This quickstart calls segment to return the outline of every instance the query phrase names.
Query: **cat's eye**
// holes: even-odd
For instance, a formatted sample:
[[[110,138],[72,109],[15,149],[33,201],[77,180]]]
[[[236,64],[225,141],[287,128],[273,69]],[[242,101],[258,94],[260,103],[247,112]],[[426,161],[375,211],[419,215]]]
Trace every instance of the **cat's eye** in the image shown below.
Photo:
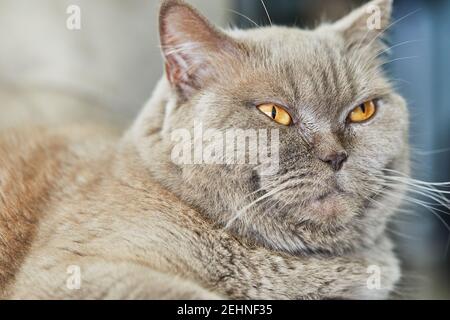
[[[267,116],[269,117],[276,122],[282,125],[288,126],[292,123],[292,119],[288,112],[283,108],[275,104],[269,103],[267,104],[263,104],[256,107]]]
[[[349,121],[353,123],[361,123],[366,121],[370,119],[375,115],[377,107],[376,103],[373,99],[369,101],[365,102],[354,109],[352,111],[349,116]]]

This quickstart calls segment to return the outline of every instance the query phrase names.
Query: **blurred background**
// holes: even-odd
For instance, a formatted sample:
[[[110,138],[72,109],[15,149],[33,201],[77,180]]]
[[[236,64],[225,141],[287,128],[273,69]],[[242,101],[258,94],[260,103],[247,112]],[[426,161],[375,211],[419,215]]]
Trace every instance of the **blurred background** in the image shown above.
[[[16,126],[32,120],[37,123],[56,124],[88,120],[106,124],[115,123],[118,128],[126,128],[150,96],[153,88],[162,74],[162,62],[158,44],[157,17],[158,0],[0,0],[0,127]],[[395,0],[394,23],[389,30],[389,40],[392,52],[385,67],[398,89],[408,101],[411,112],[411,133],[413,172],[415,178],[433,182],[450,181],[450,0]],[[420,205],[409,205],[398,215],[390,229],[396,240],[406,273],[404,281],[399,285],[397,297],[450,299],[449,210],[435,202],[415,196],[420,201],[430,202],[427,209]],[[334,21],[366,1],[359,0],[265,0],[266,6],[273,23],[301,27],[313,27],[325,20]],[[217,25],[227,27],[231,25],[247,28],[255,26],[249,19],[263,26],[270,23],[260,0],[188,0]],[[66,11],[72,4],[80,7],[81,29],[67,29],[67,21],[73,12]]]

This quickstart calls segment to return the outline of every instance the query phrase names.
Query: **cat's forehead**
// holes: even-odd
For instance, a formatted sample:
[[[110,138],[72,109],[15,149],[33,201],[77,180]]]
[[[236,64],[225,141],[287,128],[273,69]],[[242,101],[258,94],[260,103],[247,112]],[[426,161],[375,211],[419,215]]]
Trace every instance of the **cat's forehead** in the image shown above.
[[[322,29],[310,30],[305,30],[293,27],[272,26],[266,27],[244,30],[238,29],[228,30],[227,33],[237,40],[252,46],[261,47],[276,52],[290,53],[292,56],[296,53],[301,54],[306,54],[310,52],[314,52],[315,49],[322,47],[333,47],[337,49],[343,47],[344,43],[339,34],[330,30],[327,32],[323,32]]]
[[[311,33],[311,31],[307,30],[303,30],[298,28],[294,28],[281,26],[268,26],[264,27],[249,29],[232,29],[225,31],[235,39],[261,42],[279,39],[280,40],[290,40],[292,41],[299,40]]]
[[[313,30],[311,31],[285,27],[266,27],[257,29],[231,31],[230,35],[242,42],[248,44],[251,49],[250,59],[251,65],[245,74],[250,78],[259,79],[264,79],[259,89],[259,84],[252,83],[252,88],[266,94],[280,95],[290,103],[295,104],[304,104],[316,108],[326,105],[345,106],[354,102],[358,97],[367,79],[364,71],[358,72],[357,66],[352,61],[354,57],[348,55],[345,51],[345,44],[338,34]]]

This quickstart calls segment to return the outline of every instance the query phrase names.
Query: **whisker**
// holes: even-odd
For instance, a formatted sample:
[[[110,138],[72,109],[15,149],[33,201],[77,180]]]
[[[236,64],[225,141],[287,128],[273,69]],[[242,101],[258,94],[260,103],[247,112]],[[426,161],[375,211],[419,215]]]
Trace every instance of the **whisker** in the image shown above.
[[[430,204],[424,201],[401,194],[396,194],[391,191],[388,193],[384,189],[381,193],[385,195],[393,197],[402,200],[406,201],[413,204],[418,205],[424,208],[428,211],[432,213],[446,228],[450,233],[450,227],[447,223],[439,213],[442,213],[448,215],[449,213],[434,207],[434,204]],[[431,191],[425,192],[421,192],[417,190],[413,189],[409,189],[410,192],[415,192],[427,197],[436,201],[445,207],[450,209],[450,204],[445,203],[443,199],[447,202],[448,201],[445,197],[441,198],[436,198],[435,194],[431,194],[430,195]],[[391,183],[384,183],[385,186],[391,187],[394,185]],[[373,198],[369,200],[378,203]],[[405,181],[401,181],[399,182],[405,183]],[[435,192],[437,190],[432,190]],[[386,176],[383,177],[386,178]]]
[[[245,19],[253,24],[257,27],[260,27],[260,25],[258,24],[252,19],[246,15],[243,14],[239,12],[232,9],[229,9],[227,10]]]
[[[395,182],[399,182],[407,186],[407,191],[418,194],[425,197],[433,200],[448,209],[450,209],[450,200],[444,194],[450,194],[449,192],[444,191],[433,188],[429,188],[424,186],[420,186],[410,182],[411,181],[399,179],[395,179],[395,177],[384,177],[390,179]],[[399,186],[393,183],[385,182],[382,184],[387,187],[392,187]],[[426,203],[429,205],[433,205],[435,204]],[[420,201],[419,198],[415,200]],[[449,212],[445,214],[450,214]]]
[[[440,213],[448,214],[448,213],[442,210],[428,206],[428,205],[421,201],[407,196],[397,195],[390,193],[387,195],[392,196],[397,196],[397,198],[401,200],[405,200],[417,205],[418,205],[424,208],[428,211],[432,213],[446,228],[450,233],[450,227],[444,219],[436,212],[442,212]],[[368,199],[371,201],[375,201],[376,204],[378,202],[377,201],[373,199]]]
[[[372,61],[383,54],[390,51],[391,49],[402,46],[408,44],[419,42],[421,42],[424,40],[408,40],[410,41],[405,41],[391,46],[383,50],[375,56],[372,60]]]
[[[450,148],[441,148],[443,149],[439,149],[427,151],[417,150],[419,149],[414,150],[414,152],[415,154],[423,156],[432,155],[443,153],[450,152]]]
[[[378,66],[381,67],[389,64],[395,62],[399,61],[415,59],[420,58],[419,56],[406,56],[408,57],[403,57],[394,59],[383,63]]]
[[[393,228],[386,227],[386,230],[391,233],[395,235],[403,238],[409,240],[416,241],[420,240],[420,238],[409,235],[406,234],[398,231]]]
[[[384,49],[379,52],[373,57],[368,61],[368,65],[369,64],[375,61],[382,55],[386,53],[389,53],[392,49],[405,45],[413,43],[421,42],[424,40],[420,40],[419,39],[415,40],[410,40],[406,41],[396,44]]]
[[[250,208],[254,205],[260,202],[269,197],[274,195],[279,192],[283,191],[287,186],[286,186],[282,184],[276,188],[273,189],[262,196],[251,202],[251,203],[247,205],[243,208],[237,211],[237,212],[227,223],[225,227],[227,229],[229,229],[232,224],[238,219]]]
[[[264,0],[260,0],[262,5],[264,9],[268,19],[271,26],[273,26],[272,20],[265,4]]]
[[[439,183],[433,182],[427,182],[411,178],[404,173],[391,169],[389,169],[385,168],[384,171],[392,172],[412,181],[420,184],[438,186],[450,186],[450,182],[437,182]],[[384,177],[386,177],[385,175]]]

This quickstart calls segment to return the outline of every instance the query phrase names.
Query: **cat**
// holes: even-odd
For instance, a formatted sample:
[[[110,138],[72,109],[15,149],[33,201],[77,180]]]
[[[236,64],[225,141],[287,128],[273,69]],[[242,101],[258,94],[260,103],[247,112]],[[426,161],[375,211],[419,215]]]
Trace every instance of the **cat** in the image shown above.
[[[180,0],[164,0],[160,10],[160,38],[167,69],[148,103],[129,130],[119,140],[112,136],[98,134],[95,127],[9,129],[0,136],[0,297],[10,299],[319,299],[335,298],[358,299],[383,299],[389,297],[401,275],[399,262],[384,228],[400,202],[398,195],[404,192],[402,184],[385,184],[383,177],[393,170],[409,174],[408,111],[404,99],[395,92],[381,69],[384,31],[389,27],[392,0],[374,0],[333,24],[324,24],[313,30],[273,26],[244,30],[219,30],[190,5]],[[196,122],[221,133],[230,129],[271,130],[279,133],[278,168],[269,174],[263,170],[268,163],[191,164],[174,162],[174,132],[193,133]],[[377,289],[368,285],[371,267],[379,268],[381,280]],[[379,9],[379,28],[367,28],[374,7]]]

